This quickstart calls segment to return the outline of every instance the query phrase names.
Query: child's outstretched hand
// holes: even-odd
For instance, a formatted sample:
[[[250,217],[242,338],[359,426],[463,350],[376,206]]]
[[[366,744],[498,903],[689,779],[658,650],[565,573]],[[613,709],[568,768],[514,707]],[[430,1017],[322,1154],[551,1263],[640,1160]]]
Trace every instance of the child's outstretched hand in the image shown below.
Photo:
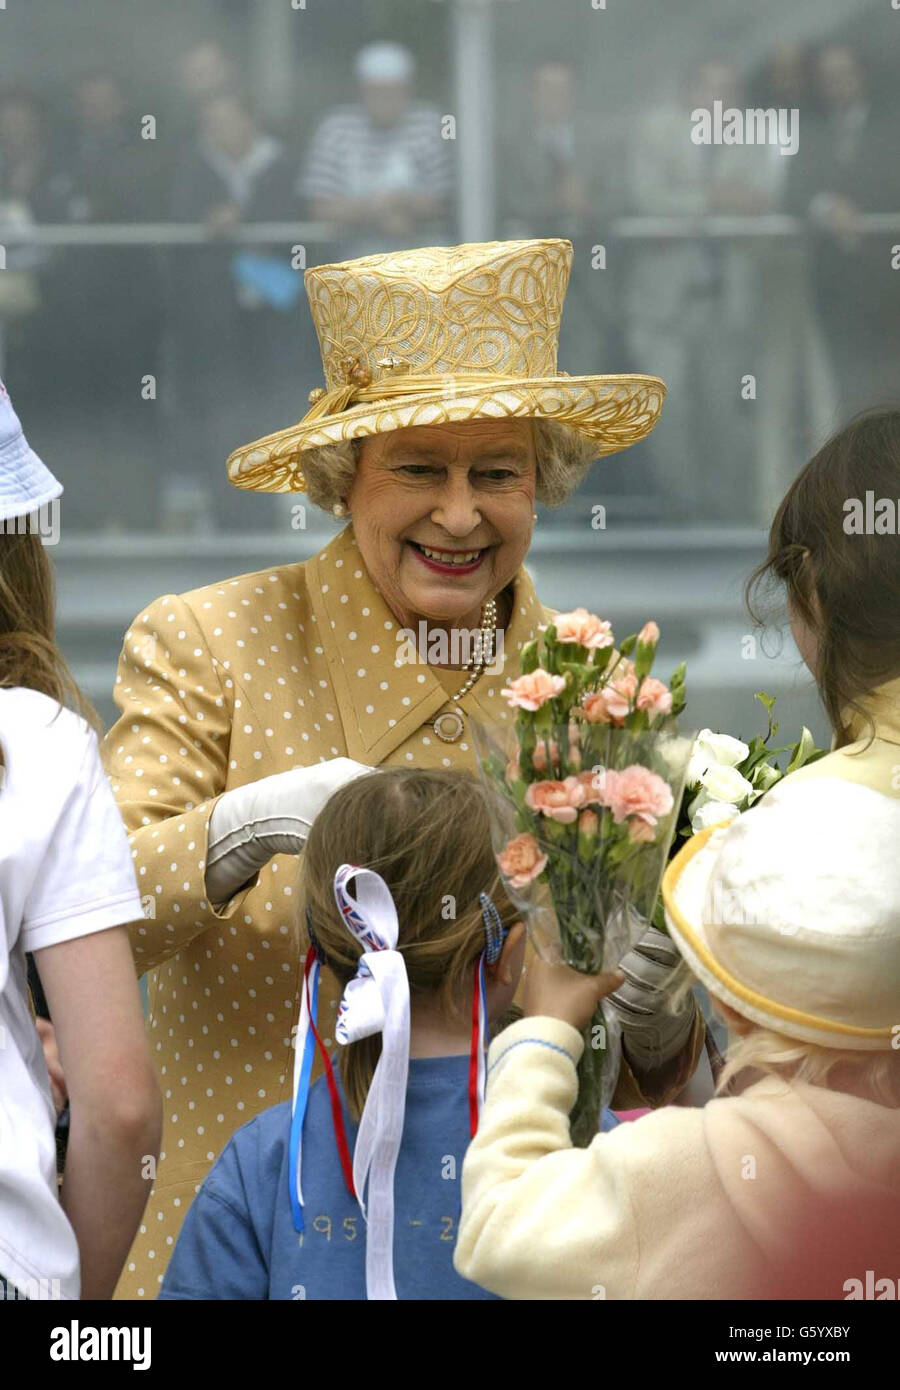
[[[595,976],[585,975],[561,964],[551,964],[536,957],[526,968],[522,997],[522,1007],[525,1016],[540,1016],[558,1018],[581,1031],[588,1025],[599,1001],[617,989],[624,981],[623,972],[618,970]]]

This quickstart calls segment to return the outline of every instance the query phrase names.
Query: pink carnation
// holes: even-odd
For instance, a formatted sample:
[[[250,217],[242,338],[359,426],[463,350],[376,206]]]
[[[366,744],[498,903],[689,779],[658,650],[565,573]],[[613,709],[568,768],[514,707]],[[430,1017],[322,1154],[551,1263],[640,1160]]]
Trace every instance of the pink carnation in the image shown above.
[[[635,817],[654,829],[659,818],[669,814],[674,804],[671,788],[659,775],[640,765],[633,765],[620,771],[607,769],[603,780],[602,803],[611,810],[615,822],[620,823],[628,817]]]
[[[552,621],[556,629],[558,641],[562,643],[576,643],[588,649],[606,648],[612,645],[614,640],[610,623],[595,616],[581,606],[572,611],[556,615]],[[541,630],[545,630],[547,625],[542,625]]]
[[[526,791],[525,804],[533,811],[559,823],[570,824],[576,820],[578,811],[585,803],[586,799],[584,789],[578,778],[571,776],[562,781],[543,781],[530,784]]]
[[[565,688],[565,677],[554,675],[539,667],[532,672],[511,680],[500,692],[501,696],[507,699],[511,707],[516,707],[535,712]]]
[[[496,857],[499,868],[514,889],[526,886],[542,872],[547,862],[547,856],[541,852],[539,845],[533,836],[527,833],[522,833],[513,838]]]
[[[632,669],[624,671],[597,691],[585,696],[582,702],[582,709],[584,716],[589,722],[610,724],[621,726],[629,713],[637,690],[637,678]]]
[[[606,702],[600,698],[600,692],[591,692],[583,697],[581,704],[581,712],[585,720],[590,723],[608,723],[609,719]]]
[[[645,710],[652,716],[670,713],[672,706],[672,698],[671,693],[664,683],[653,677],[647,677],[642,683],[637,696],[636,704],[638,709]]]
[[[638,636],[638,642],[643,645],[654,645],[658,643],[660,635],[660,631],[658,626],[654,621],[650,620],[644,624]]]

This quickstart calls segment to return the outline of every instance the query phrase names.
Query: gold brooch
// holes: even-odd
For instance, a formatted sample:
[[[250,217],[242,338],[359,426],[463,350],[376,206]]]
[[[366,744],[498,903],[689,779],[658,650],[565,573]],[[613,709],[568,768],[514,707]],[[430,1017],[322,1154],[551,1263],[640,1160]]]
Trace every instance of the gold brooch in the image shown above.
[[[372,380],[371,373],[360,356],[342,358],[341,365],[347,384],[362,387],[370,385]]]
[[[393,375],[408,373],[410,369],[409,363],[393,354],[392,352],[388,352],[384,358],[377,360],[377,365]]]

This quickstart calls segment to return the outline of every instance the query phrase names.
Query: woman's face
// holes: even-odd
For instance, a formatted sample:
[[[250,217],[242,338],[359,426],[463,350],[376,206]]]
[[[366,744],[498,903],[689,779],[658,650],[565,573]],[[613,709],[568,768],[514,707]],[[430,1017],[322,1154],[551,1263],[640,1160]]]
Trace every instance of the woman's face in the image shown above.
[[[352,518],[356,540],[373,582],[403,626],[414,626],[420,617],[439,623],[476,627],[483,603],[501,591],[520,568],[531,539],[536,481],[536,463],[533,422],[527,419],[412,427],[366,438],[362,443],[356,475],[346,499]]]

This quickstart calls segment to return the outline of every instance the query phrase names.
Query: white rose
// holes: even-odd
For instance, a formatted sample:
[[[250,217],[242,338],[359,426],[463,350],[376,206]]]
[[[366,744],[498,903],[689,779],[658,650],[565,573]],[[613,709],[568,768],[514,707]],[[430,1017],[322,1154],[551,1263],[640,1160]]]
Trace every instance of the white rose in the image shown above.
[[[711,766],[729,761],[727,757],[719,757],[717,749],[717,742],[727,740],[728,736],[719,735],[709,728],[700,731],[695,738],[686,776],[687,787],[696,787],[705,771]]]
[[[739,808],[731,803],[726,803],[709,800],[698,807],[691,820],[692,833],[696,834],[712,825],[723,823],[729,824],[740,816]]]
[[[727,766],[736,766],[749,756],[749,747],[742,741],[726,734],[720,734],[708,729],[702,729],[695,740],[693,753],[688,767],[687,782],[690,787],[699,783],[705,771],[714,765]]]
[[[700,779],[700,786],[711,800],[738,805],[752,794],[754,790],[752,784],[737,771],[736,767],[724,765],[713,765],[704,772]]]

